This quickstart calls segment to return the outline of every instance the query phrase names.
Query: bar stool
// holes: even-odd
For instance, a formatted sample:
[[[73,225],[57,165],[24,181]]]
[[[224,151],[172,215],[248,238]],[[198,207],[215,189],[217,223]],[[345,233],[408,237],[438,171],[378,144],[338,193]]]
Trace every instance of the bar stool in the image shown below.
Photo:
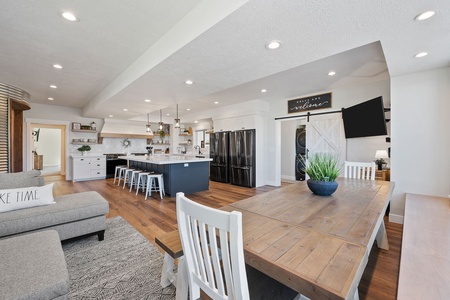
[[[125,187],[126,183],[130,184],[131,177],[131,173],[136,169],[129,168],[126,168],[124,172],[124,179],[123,190]]]
[[[165,196],[164,188],[163,175],[161,174],[151,174],[147,175],[147,181],[146,185],[145,200],[146,200],[150,192],[150,196],[152,191],[159,192],[160,194],[160,198],[163,199],[163,193]],[[158,180],[158,184],[156,186],[156,179]]]
[[[136,187],[136,196],[138,193],[140,185],[142,188],[142,192],[144,193],[146,185],[146,177],[145,179],[143,178],[141,182],[141,178],[145,176],[145,177],[150,174],[155,172],[145,172],[145,171],[137,174],[138,177]]]
[[[113,184],[115,184],[116,178],[119,177],[120,171],[121,168],[125,168],[128,166],[124,165],[119,165],[115,167],[114,181]]]
[[[130,181],[129,187],[130,185],[130,187],[129,191],[130,193],[134,185],[137,190],[139,189],[139,188],[137,184],[136,185],[137,179],[137,175],[144,171],[140,170],[135,170],[133,171],[132,171],[130,176],[131,176],[129,181]]]
[[[120,182],[123,177],[125,177],[125,171],[129,168],[126,166],[119,166],[118,182],[118,186],[120,186]]]

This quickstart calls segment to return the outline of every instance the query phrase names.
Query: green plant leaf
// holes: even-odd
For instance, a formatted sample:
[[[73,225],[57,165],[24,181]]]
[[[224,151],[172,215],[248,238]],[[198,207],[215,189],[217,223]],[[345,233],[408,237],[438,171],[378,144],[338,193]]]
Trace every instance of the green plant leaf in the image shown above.
[[[339,158],[335,155],[328,153],[314,153],[316,154],[311,154],[307,160],[302,157],[302,162],[305,167],[304,168],[305,171],[312,180],[324,181],[326,182],[330,181],[334,181],[339,176],[340,170],[342,166],[339,166]]]

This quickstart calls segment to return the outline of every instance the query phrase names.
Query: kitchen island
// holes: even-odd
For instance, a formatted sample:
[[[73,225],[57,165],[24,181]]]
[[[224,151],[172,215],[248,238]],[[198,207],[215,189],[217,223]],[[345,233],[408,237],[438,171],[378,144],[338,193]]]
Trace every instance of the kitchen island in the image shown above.
[[[165,193],[173,198],[178,191],[187,194],[189,194],[210,189],[209,188],[209,163],[212,159],[208,158],[191,156],[179,156],[160,155],[146,156],[121,156],[118,158],[127,160],[127,164],[131,168],[163,174]]]

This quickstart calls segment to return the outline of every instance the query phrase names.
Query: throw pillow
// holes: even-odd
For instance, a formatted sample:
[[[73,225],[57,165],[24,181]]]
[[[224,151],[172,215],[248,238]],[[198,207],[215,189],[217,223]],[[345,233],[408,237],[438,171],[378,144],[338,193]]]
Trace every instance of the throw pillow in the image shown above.
[[[43,186],[35,187],[31,187],[12,189],[6,189],[0,190],[0,212],[4,212],[37,206],[53,204],[54,203],[53,192],[53,183]]]

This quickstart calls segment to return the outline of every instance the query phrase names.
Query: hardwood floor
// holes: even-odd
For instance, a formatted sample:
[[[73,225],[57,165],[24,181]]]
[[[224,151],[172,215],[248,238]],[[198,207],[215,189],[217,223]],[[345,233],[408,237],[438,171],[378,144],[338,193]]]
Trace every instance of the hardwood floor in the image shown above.
[[[129,193],[127,188],[123,189],[113,184],[113,179],[79,182],[73,183],[65,180],[60,176],[45,176],[46,183],[54,183],[54,196],[94,190],[100,193],[110,203],[110,212],[107,217],[121,216],[149,240],[153,243],[156,235],[171,231],[177,228],[175,205],[175,198],[166,196],[163,200],[155,193],[145,201],[142,192],[136,196],[134,192]],[[360,299],[375,300],[385,300],[396,299],[402,234],[402,225],[388,222],[387,218],[385,218],[386,229],[389,242],[389,251],[380,249],[374,244],[364,273],[359,286]],[[266,186],[258,188],[246,188],[214,182],[210,182],[210,190],[189,195],[190,199],[212,207],[218,208],[252,196],[276,189],[276,187]]]

